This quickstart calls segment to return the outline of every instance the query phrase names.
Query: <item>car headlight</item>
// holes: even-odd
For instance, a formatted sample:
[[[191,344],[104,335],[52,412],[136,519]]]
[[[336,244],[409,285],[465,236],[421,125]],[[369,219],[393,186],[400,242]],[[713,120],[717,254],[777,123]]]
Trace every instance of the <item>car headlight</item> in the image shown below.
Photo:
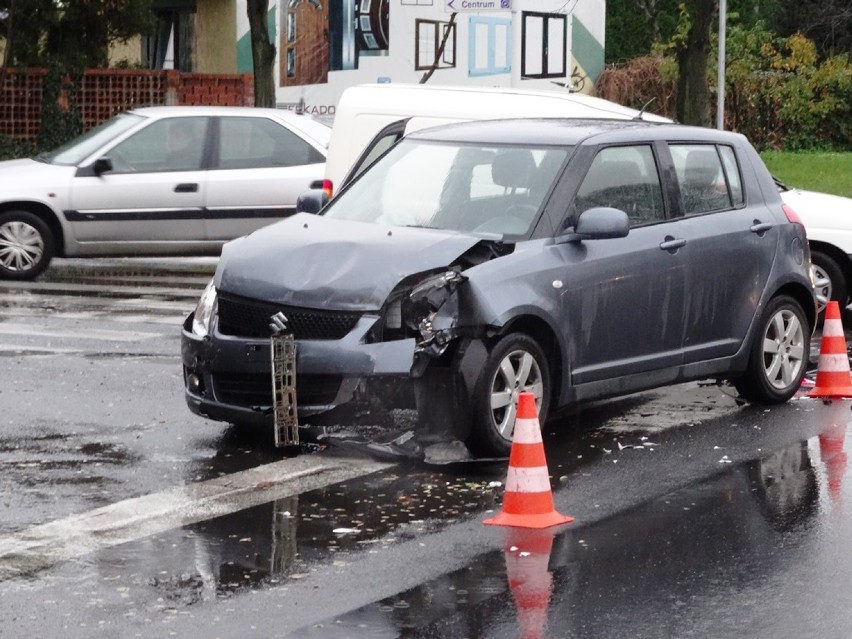
[[[210,325],[214,314],[217,292],[211,279],[201,296],[196,306],[192,326],[192,332],[200,337],[206,337],[210,330]]]

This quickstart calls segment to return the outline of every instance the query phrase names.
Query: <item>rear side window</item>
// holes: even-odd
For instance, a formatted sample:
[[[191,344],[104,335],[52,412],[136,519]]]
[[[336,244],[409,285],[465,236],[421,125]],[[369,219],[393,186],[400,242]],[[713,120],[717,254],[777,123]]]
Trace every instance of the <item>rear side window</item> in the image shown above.
[[[720,146],[719,149],[732,198],[733,204],[736,207],[744,204],[744,192],[742,186],[738,164],[733,149],[728,146]]]
[[[743,203],[743,193],[739,170],[734,152],[730,147],[705,144],[670,145],[672,157],[680,188],[682,210],[685,216],[694,215],[715,211],[730,209]]]
[[[254,117],[223,117],[220,121],[219,169],[247,169],[277,167],[290,167],[324,162],[323,155],[294,133],[285,127],[269,119]]]
[[[619,209],[627,213],[631,226],[660,221],[665,218],[661,185],[652,148],[648,145],[603,148],[595,157],[579,189],[573,206],[572,215],[573,219],[585,210],[596,207],[610,207]]]

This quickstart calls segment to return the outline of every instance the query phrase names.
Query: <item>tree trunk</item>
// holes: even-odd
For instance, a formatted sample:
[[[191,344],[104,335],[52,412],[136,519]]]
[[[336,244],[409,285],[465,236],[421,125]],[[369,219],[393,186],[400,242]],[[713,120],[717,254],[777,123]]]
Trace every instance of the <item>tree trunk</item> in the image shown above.
[[[247,0],[247,11],[250,28],[254,79],[255,107],[274,107],[276,102],[276,95],[274,79],[274,64],[276,52],[276,48],[270,40],[267,24],[268,0]]]
[[[707,127],[711,126],[711,96],[707,75],[710,56],[710,36],[715,4],[715,0],[690,0],[686,3],[692,23],[685,42],[677,50],[678,75],[677,119],[680,123]]]

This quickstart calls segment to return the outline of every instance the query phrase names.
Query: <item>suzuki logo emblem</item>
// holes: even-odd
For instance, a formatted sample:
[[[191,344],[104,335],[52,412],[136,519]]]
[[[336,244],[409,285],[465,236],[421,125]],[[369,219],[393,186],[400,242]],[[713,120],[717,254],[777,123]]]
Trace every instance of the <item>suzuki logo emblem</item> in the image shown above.
[[[273,333],[281,333],[288,330],[288,318],[283,314],[285,313],[279,311],[279,312],[271,316],[269,326]]]

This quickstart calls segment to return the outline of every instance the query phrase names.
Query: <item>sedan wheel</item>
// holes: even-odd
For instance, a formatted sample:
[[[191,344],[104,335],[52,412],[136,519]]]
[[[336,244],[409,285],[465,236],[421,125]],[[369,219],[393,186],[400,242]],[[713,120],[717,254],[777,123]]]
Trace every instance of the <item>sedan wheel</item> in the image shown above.
[[[550,383],[547,362],[542,350],[534,340],[522,334],[510,334],[499,341],[491,351],[476,385],[474,433],[475,441],[470,442],[471,447],[486,454],[506,455],[510,451],[514,430],[518,397],[521,392],[531,392],[535,397],[540,424],[544,421],[550,397]]]
[[[53,239],[47,226],[40,218],[26,211],[13,211],[0,215],[0,277],[11,279],[30,279],[35,277],[45,269],[53,255]]]
[[[742,378],[735,381],[736,387],[742,396],[748,400],[763,403],[780,403],[788,400],[800,387],[806,368],[810,345],[810,333],[804,313],[796,300],[786,296],[779,296],[770,301],[761,318],[760,329],[754,340],[748,369]]]
[[[827,255],[816,250],[812,254],[812,264],[815,294],[817,301],[817,311],[822,316],[828,302],[833,300],[838,302],[841,308],[845,307],[848,300],[847,288],[843,272],[837,262]]]

